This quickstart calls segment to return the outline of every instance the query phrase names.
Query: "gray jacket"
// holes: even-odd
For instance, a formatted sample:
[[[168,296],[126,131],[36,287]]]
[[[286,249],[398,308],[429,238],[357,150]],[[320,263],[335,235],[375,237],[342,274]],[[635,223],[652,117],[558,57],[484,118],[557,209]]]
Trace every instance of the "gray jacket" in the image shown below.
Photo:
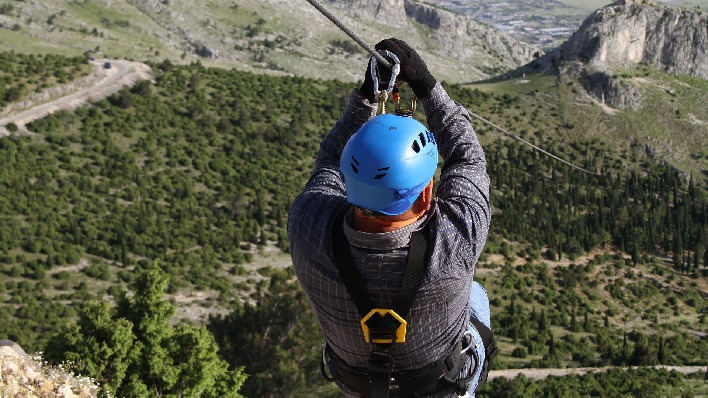
[[[435,136],[444,162],[433,204],[425,217],[417,222],[395,232],[375,234],[360,232],[350,227],[353,216],[352,206],[346,201],[345,186],[339,168],[340,157],[347,140],[364,123],[375,116],[376,108],[356,90],[352,94],[344,113],[321,143],[314,170],[303,192],[295,200],[289,213],[288,232],[293,263],[297,277],[309,299],[327,343],[336,355],[352,366],[366,369],[371,347],[365,342],[359,322],[360,317],[340,277],[333,260],[331,234],[333,228],[343,228],[349,241],[354,262],[365,279],[366,288],[378,308],[389,308],[402,283],[411,232],[427,224],[430,234],[427,268],[422,284],[407,318],[408,329],[405,343],[397,344],[390,352],[395,369],[405,370],[418,369],[446,355],[461,338],[469,321],[469,294],[476,263],[487,238],[491,214],[489,199],[489,182],[484,154],[471,125],[469,114],[462,106],[452,101],[439,83],[428,97],[420,101],[425,110],[428,126]],[[474,369],[473,357],[469,356],[459,375],[466,376]],[[456,397],[451,388],[435,393],[429,397]],[[344,225],[334,225],[336,216],[348,210]],[[355,396],[340,384],[346,396]]]

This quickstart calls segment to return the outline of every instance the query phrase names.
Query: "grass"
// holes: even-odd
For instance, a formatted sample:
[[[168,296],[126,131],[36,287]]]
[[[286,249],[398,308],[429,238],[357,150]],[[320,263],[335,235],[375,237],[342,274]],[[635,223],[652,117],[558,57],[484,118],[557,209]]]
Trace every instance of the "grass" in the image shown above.
[[[17,52],[32,54],[51,54],[67,56],[69,57],[83,54],[81,50],[60,45],[50,42],[38,37],[30,37],[21,32],[16,32],[4,29],[0,29],[0,46],[4,49],[8,50],[13,50]]]
[[[688,76],[677,77],[641,66],[633,69],[617,69],[614,78],[640,92],[642,107],[635,111],[603,107],[598,99],[592,100],[578,81],[535,74],[520,78],[465,86],[498,96],[506,95],[515,99],[514,106],[506,108],[503,113],[481,107],[472,111],[518,135],[530,126],[522,121],[535,114],[540,121],[537,133],[541,136],[554,136],[564,142],[587,141],[604,144],[607,148],[612,148],[634,163],[641,164],[647,156],[658,158],[669,162],[684,172],[708,183],[708,177],[703,172],[708,169],[708,162],[704,153],[708,145],[708,110],[704,105],[705,95],[708,91],[708,81]],[[482,132],[493,132],[480,137],[483,143],[506,136],[479,122],[475,122],[475,127]]]
[[[53,7],[32,10],[32,19],[13,18],[22,28],[20,32],[14,32],[7,30],[0,30],[0,40],[3,44],[3,48],[28,53],[50,53],[71,56],[80,55],[89,50],[110,56],[131,59],[157,60],[176,53],[164,45],[156,35],[169,36],[166,32],[146,16],[126,4],[119,3],[107,8],[92,3],[66,2],[66,4],[57,4]],[[47,24],[51,17],[53,23]],[[32,37],[26,34],[32,32]]]
[[[589,14],[594,11],[607,5],[614,3],[614,1],[610,0],[560,0],[560,3],[564,4],[568,6],[585,12]]]

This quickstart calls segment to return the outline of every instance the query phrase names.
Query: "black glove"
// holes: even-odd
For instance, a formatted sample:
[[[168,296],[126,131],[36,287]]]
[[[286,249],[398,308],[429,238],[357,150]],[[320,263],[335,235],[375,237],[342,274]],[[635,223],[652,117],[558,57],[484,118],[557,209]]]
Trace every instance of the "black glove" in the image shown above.
[[[375,45],[375,50],[387,50],[393,53],[399,58],[401,69],[400,73],[397,79],[402,80],[409,84],[415,95],[421,99],[427,97],[436,84],[436,80],[430,73],[425,63],[420,57],[415,50],[410,47],[407,43],[399,39],[391,38],[382,41]],[[378,70],[386,69],[384,66]]]
[[[376,100],[374,91],[374,83],[371,74],[371,64],[369,61],[367,68],[364,81],[360,87],[360,92],[373,103]],[[391,76],[391,70],[377,62],[378,68],[377,74],[379,82],[379,90],[383,90],[387,88],[389,84]],[[393,60],[386,56],[385,51],[379,51],[379,54],[393,64]]]

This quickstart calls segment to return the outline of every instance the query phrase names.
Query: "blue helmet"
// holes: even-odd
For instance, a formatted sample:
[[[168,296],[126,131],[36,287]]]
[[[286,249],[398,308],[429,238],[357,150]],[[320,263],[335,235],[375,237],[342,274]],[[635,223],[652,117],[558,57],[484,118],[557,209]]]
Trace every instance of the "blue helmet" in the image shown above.
[[[344,176],[347,198],[350,203],[385,215],[398,215],[406,211],[414,202],[433,177],[437,168],[438,158],[437,144],[433,135],[424,125],[412,118],[393,114],[384,114],[375,117],[363,125],[349,140],[344,148],[340,162],[340,169]]]

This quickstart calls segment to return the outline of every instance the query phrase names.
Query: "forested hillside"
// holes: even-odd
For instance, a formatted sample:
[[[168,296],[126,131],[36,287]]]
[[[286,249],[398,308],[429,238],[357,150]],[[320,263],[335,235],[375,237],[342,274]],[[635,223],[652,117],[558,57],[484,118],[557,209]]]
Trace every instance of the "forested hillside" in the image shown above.
[[[227,361],[249,374],[242,391],[245,396],[282,396],[284,387],[294,396],[308,396],[315,388],[323,396],[334,393],[317,379],[320,335],[290,269],[251,269],[268,248],[288,249],[285,230],[288,206],[307,180],[319,142],[341,112],[355,84],[290,77],[272,77],[193,65],[177,66],[167,61],[153,65],[156,83],[144,82],[76,112],[60,112],[27,126],[35,135],[0,137],[0,337],[14,339],[28,351],[44,350],[50,337],[78,315],[85,300],[116,302],[138,274],[157,259],[170,279],[165,291],[172,298],[200,291],[216,310],[207,323]],[[484,144],[492,181],[494,214],[491,235],[476,274],[489,290],[493,308],[492,325],[500,339],[501,353],[495,368],[625,365],[708,365],[707,279],[708,209],[702,178],[693,178],[641,151],[583,135],[582,117],[571,107],[537,101],[547,89],[518,93],[473,90],[462,86],[446,86],[451,96],[475,112],[486,115],[551,151],[601,175],[592,175],[575,170],[474,122]],[[656,371],[564,378],[557,382],[492,381],[481,396],[521,396],[541,389],[566,388],[575,383],[611,396],[641,393],[646,386],[660,386],[666,395],[675,396],[680,389],[708,392],[691,378]],[[598,126],[626,128],[627,115],[604,118]],[[640,381],[611,391],[606,383],[617,378]],[[564,83],[560,88],[572,94],[572,87]],[[514,388],[521,395],[504,395]]]
[[[31,55],[19,57],[13,52],[0,53],[0,113],[10,103],[21,101],[31,94],[59,84],[63,84],[73,80],[82,75],[88,74],[90,70],[86,57],[76,57],[70,58],[50,54],[44,55]]]

